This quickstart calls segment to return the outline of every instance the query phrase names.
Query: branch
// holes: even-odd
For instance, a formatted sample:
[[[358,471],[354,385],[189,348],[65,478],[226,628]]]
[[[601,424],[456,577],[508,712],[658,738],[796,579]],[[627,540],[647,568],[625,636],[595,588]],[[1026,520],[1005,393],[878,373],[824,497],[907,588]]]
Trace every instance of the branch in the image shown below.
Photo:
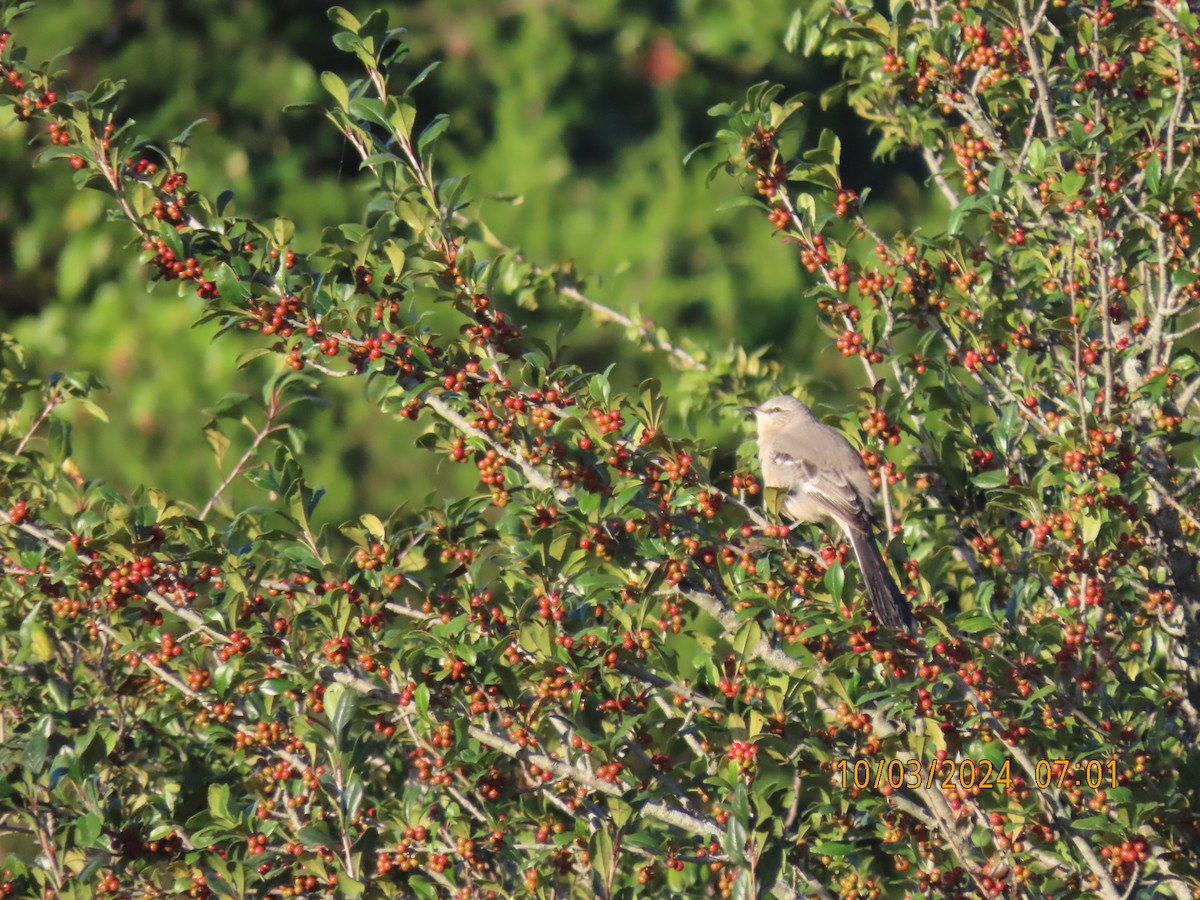
[[[1037,105],[1041,114],[1047,139],[1054,139],[1057,135],[1057,125],[1049,103],[1051,92],[1039,54],[1033,40],[1035,28],[1028,16],[1028,10],[1025,0],[1017,0],[1018,21],[1022,39],[1030,65],[1030,71],[1038,90]]]
[[[932,179],[952,208],[959,205],[961,198],[941,173],[941,161],[937,154],[928,146],[922,145],[921,154]]]
[[[214,491],[200,512],[198,517],[201,521],[205,520],[214,505],[224,492],[241,473],[244,467],[254,455],[263,441],[273,432],[280,429],[274,428],[274,420],[280,409],[279,396],[277,391],[272,391],[271,397],[267,405],[266,418],[262,427],[255,435],[250,445],[227,476]]]

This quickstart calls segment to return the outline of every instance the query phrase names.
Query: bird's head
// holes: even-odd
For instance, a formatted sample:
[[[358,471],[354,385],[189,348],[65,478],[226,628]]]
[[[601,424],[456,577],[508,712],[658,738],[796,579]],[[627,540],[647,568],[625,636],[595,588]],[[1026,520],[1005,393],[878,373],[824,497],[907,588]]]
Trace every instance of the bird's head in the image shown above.
[[[806,405],[799,400],[789,395],[779,395],[768,400],[757,406],[747,408],[747,412],[752,412],[755,416],[760,433],[772,433],[796,421],[800,421],[812,417],[811,413]]]

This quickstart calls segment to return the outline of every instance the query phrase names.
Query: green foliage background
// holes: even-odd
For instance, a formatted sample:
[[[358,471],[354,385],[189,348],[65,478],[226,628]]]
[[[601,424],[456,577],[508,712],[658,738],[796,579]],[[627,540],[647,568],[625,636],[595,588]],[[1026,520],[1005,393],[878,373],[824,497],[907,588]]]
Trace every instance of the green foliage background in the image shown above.
[[[411,70],[440,59],[440,72],[419,89],[423,115],[450,113],[445,171],[472,173],[473,188],[499,238],[544,264],[572,259],[591,296],[623,312],[645,315],[697,345],[760,347],[788,373],[812,373],[814,393],[829,396],[850,369],[800,305],[806,278],[794,248],[763,239],[763,217],[735,206],[740,194],[731,178],[706,184],[706,157],[681,165],[685,153],[713,134],[707,108],[764,78],[819,94],[833,76],[786,53],[779,42],[796,3],[782,1],[758,3],[752,16],[733,4],[687,0],[653,3],[594,0],[548,3],[441,0],[388,6],[392,19],[410,27]],[[192,328],[202,301],[161,284],[147,290],[146,270],[128,264],[125,230],[106,222],[106,197],[76,190],[57,166],[31,167],[25,133],[4,109],[0,114],[0,168],[15,174],[0,195],[0,327],[12,330],[32,355],[35,368],[102,371],[111,389],[108,424],[85,418],[76,423],[75,451],[84,469],[125,489],[145,482],[195,504],[205,501],[215,462],[201,435],[208,408],[229,391],[256,391],[262,372],[237,380],[231,360],[251,344],[211,341],[213,327]],[[324,4],[148,0],[140,3],[69,0],[39,7],[22,22],[22,37],[38,60],[74,43],[63,63],[74,83],[127,79],[126,108],[149,139],[165,140],[199,118],[188,166],[193,184],[213,195],[228,187],[245,214],[279,213],[297,222],[297,250],[308,250],[323,227],[360,218],[365,193],[346,147],[315,112],[284,113],[286,104],[324,99],[317,75],[350,64],[330,43]],[[329,491],[320,511],[330,521],[392,506],[415,493],[413,485],[459,475],[395,448],[411,445],[412,432],[349,396],[359,385],[324,383],[326,405],[307,407],[306,472]],[[811,140],[820,127],[833,125],[843,137],[847,173],[875,191],[869,211],[885,229],[926,216],[925,193],[904,167],[874,164],[862,123],[836,104],[826,112],[813,97],[795,140]],[[584,367],[599,370],[614,362],[614,383],[630,385],[655,372],[619,327],[607,326],[564,349]],[[688,412],[687,397],[671,413]]]

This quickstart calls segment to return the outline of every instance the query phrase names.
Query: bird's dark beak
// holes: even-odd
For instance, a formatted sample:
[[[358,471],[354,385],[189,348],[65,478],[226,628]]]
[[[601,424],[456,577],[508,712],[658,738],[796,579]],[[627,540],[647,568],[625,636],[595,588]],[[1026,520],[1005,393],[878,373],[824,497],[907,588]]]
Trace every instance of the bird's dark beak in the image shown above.
[[[757,413],[758,407],[754,405],[746,405],[741,407],[742,410],[749,415],[753,415]]]

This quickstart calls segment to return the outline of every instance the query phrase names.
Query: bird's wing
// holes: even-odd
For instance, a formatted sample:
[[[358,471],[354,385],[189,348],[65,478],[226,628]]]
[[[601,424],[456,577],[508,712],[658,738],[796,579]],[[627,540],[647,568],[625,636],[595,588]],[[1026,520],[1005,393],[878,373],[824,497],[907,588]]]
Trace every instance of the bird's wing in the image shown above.
[[[831,518],[845,522],[855,522],[859,520],[854,503],[849,501],[845,492],[829,479],[825,473],[812,461],[798,458],[777,450],[771,457],[776,470],[780,473],[781,488],[787,491],[783,508],[789,517],[800,522],[820,522]]]
[[[795,487],[806,492],[828,505],[830,514],[847,521],[861,522],[869,526],[874,520],[874,490],[869,474],[858,453],[841,434],[823,424],[814,422],[783,438],[779,443],[787,448],[795,478]]]
[[[860,455],[851,447],[857,465],[850,469],[847,476],[847,483],[856,495],[859,504],[870,523],[875,521],[875,506],[876,490],[869,472]]]

